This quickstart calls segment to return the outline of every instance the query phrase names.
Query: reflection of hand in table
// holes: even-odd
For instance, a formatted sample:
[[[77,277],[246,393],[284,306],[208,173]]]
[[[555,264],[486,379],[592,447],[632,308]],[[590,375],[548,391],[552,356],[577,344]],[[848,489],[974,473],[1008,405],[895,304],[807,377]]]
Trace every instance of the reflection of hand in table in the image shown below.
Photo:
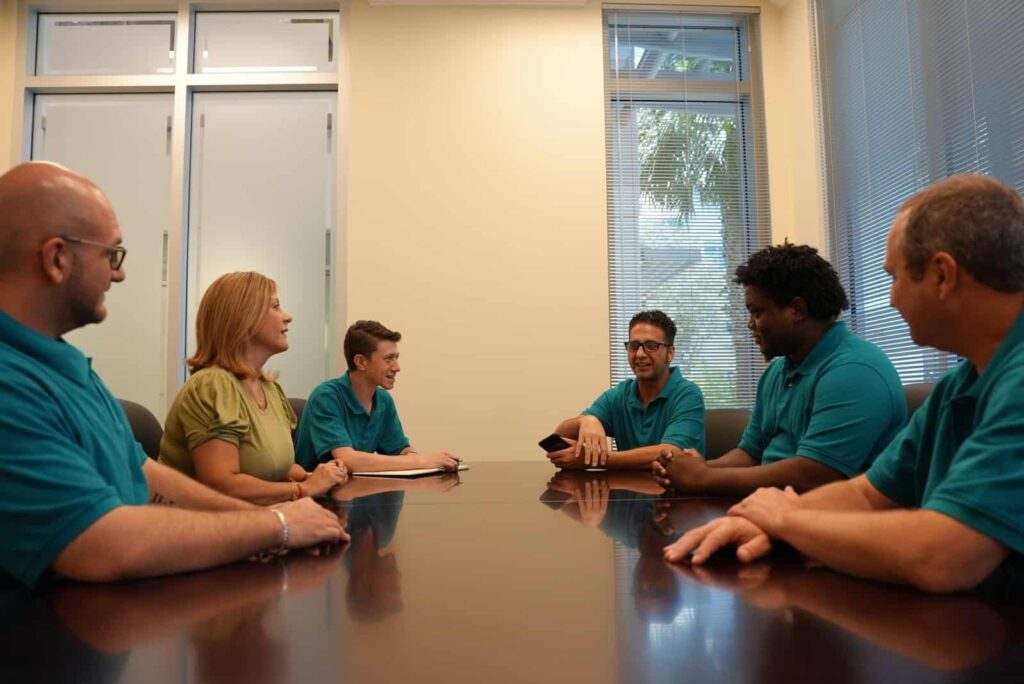
[[[297,586],[306,590],[316,589],[333,573],[341,557],[339,551],[318,556],[294,553],[265,564],[243,562],[206,571],[154,579],[98,584],[66,584],[53,587],[49,599],[54,610],[64,624],[82,641],[101,651],[118,652],[220,615],[268,601],[294,582],[291,578],[292,568],[298,573]]]
[[[795,565],[776,566],[763,562],[750,565],[718,564],[700,566],[674,565],[676,572],[690,580],[740,593],[750,604],[769,610],[795,608],[811,613],[883,648],[904,654],[938,670],[959,671],[979,664],[997,654],[1006,644],[1011,624],[997,608],[969,595],[934,595],[847,576],[822,568],[809,569]]]
[[[650,473],[639,471],[607,471],[595,472],[594,471],[559,471],[552,476],[548,483],[548,489],[573,495],[575,489],[581,488],[584,483],[590,481],[601,481],[606,483],[609,490],[625,490],[643,494],[660,495],[664,491],[654,480]]]
[[[346,485],[334,489],[330,494],[331,499],[339,502],[352,500],[385,492],[423,490],[439,492],[446,492],[460,484],[460,478],[458,472],[448,472],[440,475],[409,479],[390,477],[353,477]]]
[[[603,520],[607,512],[609,499],[609,491],[608,483],[603,479],[593,479],[586,481],[582,488],[577,488],[573,494],[573,498],[568,503],[579,503],[580,521],[585,527],[598,527]]]

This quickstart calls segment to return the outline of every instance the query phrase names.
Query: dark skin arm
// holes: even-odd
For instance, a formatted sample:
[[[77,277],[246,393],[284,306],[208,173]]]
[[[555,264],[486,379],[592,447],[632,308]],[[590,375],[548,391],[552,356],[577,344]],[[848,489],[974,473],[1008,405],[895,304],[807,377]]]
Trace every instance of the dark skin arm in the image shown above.
[[[685,456],[675,457],[669,452],[664,452],[652,467],[657,480],[663,486],[681,493],[746,496],[762,487],[780,487],[791,486],[798,492],[804,492],[833,481],[845,479],[844,475],[835,469],[808,458],[797,456],[765,465],[732,467],[724,466],[714,467],[700,459]],[[734,450],[721,458],[738,459],[749,456],[739,450]]]

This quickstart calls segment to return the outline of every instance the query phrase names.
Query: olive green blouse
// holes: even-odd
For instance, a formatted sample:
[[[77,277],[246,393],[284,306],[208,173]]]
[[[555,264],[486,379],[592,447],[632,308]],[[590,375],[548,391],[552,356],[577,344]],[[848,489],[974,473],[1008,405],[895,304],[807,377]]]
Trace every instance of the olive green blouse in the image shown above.
[[[218,367],[210,367],[198,371],[191,376],[177,396],[168,413],[161,443],[159,461],[195,478],[192,450],[212,439],[220,439],[238,447],[240,472],[269,481],[283,481],[294,461],[294,451],[291,434],[296,424],[296,418],[282,389],[276,382],[261,381],[267,404],[266,408],[260,408],[237,378],[230,372]]]

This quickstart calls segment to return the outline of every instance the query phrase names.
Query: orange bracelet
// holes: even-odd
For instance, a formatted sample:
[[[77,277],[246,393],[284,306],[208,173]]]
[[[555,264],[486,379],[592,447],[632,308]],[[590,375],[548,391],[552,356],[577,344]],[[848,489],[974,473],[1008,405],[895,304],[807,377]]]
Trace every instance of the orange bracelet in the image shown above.
[[[303,498],[305,495],[304,491],[301,484],[298,482],[294,483],[298,491],[298,497],[296,498]]]

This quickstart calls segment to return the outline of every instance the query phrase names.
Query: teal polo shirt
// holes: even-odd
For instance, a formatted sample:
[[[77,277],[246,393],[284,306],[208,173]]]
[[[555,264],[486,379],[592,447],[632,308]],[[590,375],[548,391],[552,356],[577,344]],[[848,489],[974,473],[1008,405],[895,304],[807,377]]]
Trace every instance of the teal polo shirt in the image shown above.
[[[622,451],[666,443],[682,448],[693,448],[703,453],[705,449],[704,402],[702,393],[698,386],[682,377],[678,367],[671,367],[667,381],[661,392],[645,409],[638,391],[636,378],[631,378],[602,393],[592,405],[583,411],[581,415],[590,415],[599,419],[607,435],[616,439],[616,449]]]
[[[850,333],[843,322],[836,322],[822,337],[803,361],[795,368],[787,357],[776,358],[760,377],[750,421],[738,447],[764,465],[799,455],[820,462],[849,477],[864,471],[907,422],[906,399],[899,376],[892,363],[878,347]]]
[[[966,361],[944,375],[908,425],[880,456],[866,474],[874,487],[901,506],[939,511],[1006,545],[1019,555],[1024,554],[1024,406],[1024,316],[1023,312],[1017,318],[1009,334],[1000,345],[983,374],[979,376],[974,365]]]
[[[355,394],[347,371],[342,377],[323,382],[313,390],[303,411],[296,434],[296,462],[310,471],[317,463],[329,461],[334,448],[349,447],[362,452],[396,455],[410,444],[402,428],[393,399],[389,392],[379,387],[374,392],[371,412],[367,413]]]
[[[72,541],[106,513],[121,506],[147,504],[148,489],[142,466],[147,458],[134,436],[121,406],[90,367],[90,360],[70,344],[41,335],[0,311],[0,511],[0,570],[25,585],[33,586],[61,552]]]

